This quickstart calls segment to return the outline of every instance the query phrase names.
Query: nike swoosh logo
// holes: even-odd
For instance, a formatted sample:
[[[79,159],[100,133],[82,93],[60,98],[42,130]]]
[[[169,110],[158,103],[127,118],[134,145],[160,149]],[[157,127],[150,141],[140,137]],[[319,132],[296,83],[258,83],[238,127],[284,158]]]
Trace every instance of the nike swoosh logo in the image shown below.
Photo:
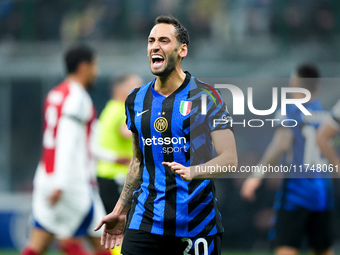
[[[148,109],[139,113],[137,111],[137,117],[138,117],[148,111],[150,110]]]

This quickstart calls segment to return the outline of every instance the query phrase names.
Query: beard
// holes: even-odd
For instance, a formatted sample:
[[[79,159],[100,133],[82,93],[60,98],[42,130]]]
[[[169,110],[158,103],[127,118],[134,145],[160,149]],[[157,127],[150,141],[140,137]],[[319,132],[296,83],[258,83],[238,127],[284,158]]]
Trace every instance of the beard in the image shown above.
[[[97,78],[97,74],[95,73],[89,73],[87,77],[86,85],[86,89],[89,91],[93,90],[95,87],[95,83]]]
[[[168,59],[167,63],[165,65],[162,70],[153,71],[151,68],[152,75],[153,74],[157,76],[165,77],[172,73],[175,70],[177,62],[177,54],[178,48],[177,48],[168,56],[167,60]]]
[[[95,86],[94,82],[90,82],[92,83],[87,83],[87,88],[85,89],[89,92],[90,92],[94,91],[95,87]]]
[[[88,80],[86,84],[86,90],[89,91],[89,92],[94,90],[95,86],[95,79],[90,79],[92,80]]]

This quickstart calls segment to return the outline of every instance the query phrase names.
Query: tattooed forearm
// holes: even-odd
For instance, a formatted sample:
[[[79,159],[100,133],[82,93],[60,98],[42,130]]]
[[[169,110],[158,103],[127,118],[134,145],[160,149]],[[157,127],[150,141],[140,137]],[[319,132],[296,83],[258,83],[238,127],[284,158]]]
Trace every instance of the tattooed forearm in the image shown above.
[[[140,167],[142,159],[142,154],[139,147],[138,142],[138,136],[135,134],[133,134],[133,155],[129,168],[128,172],[123,189],[120,196],[120,201],[122,206],[126,208],[131,206],[133,193],[139,186],[140,179],[141,175],[141,171]]]
[[[132,201],[132,195],[134,191],[138,188],[140,179],[140,162],[133,157],[129,167],[129,169],[125,182],[123,189],[121,193],[120,198],[121,201],[123,206],[130,206]]]

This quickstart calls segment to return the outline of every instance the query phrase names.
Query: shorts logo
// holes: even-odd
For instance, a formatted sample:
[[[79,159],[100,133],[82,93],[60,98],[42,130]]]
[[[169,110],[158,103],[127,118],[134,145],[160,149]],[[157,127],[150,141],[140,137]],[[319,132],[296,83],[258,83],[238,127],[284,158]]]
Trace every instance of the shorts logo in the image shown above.
[[[161,133],[167,130],[168,126],[168,122],[166,118],[162,117],[160,117],[156,119],[154,123],[154,127],[156,131]]]
[[[188,101],[181,101],[180,108],[180,113],[184,116],[188,115],[190,113],[191,109],[192,102]]]

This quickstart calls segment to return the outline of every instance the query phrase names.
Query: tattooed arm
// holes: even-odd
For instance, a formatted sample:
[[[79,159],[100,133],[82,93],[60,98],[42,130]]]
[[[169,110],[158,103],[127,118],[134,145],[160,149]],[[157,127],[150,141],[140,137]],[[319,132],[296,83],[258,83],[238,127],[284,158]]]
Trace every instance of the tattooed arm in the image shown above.
[[[139,147],[138,140],[138,135],[134,133],[133,134],[132,138],[133,142],[133,155],[125,182],[124,186],[119,199],[113,211],[117,211],[115,212],[120,213],[122,212],[126,214],[130,208],[131,207],[132,199],[133,192],[139,187],[139,183],[141,175],[140,166],[142,159],[142,154]]]
[[[139,183],[141,175],[140,165],[142,161],[142,154],[139,147],[138,138],[137,134],[133,133],[132,139],[133,141],[133,155],[123,189],[114,209],[111,213],[104,217],[94,230],[97,231],[104,225],[104,229],[101,238],[101,244],[105,246],[106,249],[113,249],[115,245],[119,245],[122,243],[123,233],[126,221],[126,216],[131,206],[133,192],[139,187]]]

